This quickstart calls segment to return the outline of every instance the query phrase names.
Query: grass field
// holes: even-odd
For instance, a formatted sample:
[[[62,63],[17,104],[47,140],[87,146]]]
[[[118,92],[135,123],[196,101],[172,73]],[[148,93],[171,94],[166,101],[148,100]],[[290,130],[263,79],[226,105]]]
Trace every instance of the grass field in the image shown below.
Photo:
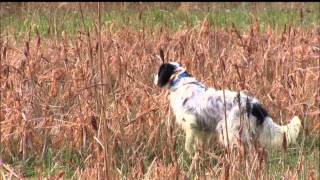
[[[320,117],[320,3],[193,3],[154,3],[147,4],[113,3],[101,4],[100,12],[97,3],[81,4],[81,11],[78,3],[1,3],[0,77],[1,93],[0,120],[0,179],[22,178],[75,179],[256,179],[319,179],[320,165],[319,151]],[[222,148],[213,139],[211,148],[201,152],[199,157],[192,160],[184,150],[184,133],[174,123],[174,117],[169,107],[164,91],[153,85],[153,76],[160,65],[156,57],[162,47],[167,58],[181,62],[198,80],[209,86],[219,89],[245,90],[263,103],[277,123],[286,124],[296,114],[304,121],[297,145],[284,146],[282,150],[258,150],[250,157],[241,151],[229,152]]]

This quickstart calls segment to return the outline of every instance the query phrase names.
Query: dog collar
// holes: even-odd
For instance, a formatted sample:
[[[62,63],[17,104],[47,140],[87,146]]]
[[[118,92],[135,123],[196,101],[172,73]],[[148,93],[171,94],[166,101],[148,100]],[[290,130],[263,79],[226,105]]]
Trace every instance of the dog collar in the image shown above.
[[[174,79],[176,80],[172,80],[170,83],[170,86],[173,87],[177,85],[181,79],[185,77],[189,77],[189,75],[186,71],[184,72],[180,74],[179,74],[177,78]]]
[[[190,80],[192,79],[184,81],[185,77],[191,78],[190,77],[190,75],[186,72],[184,72],[180,74],[179,73],[178,77],[176,77],[174,81],[173,79],[170,83],[170,91],[172,92],[176,91],[179,87],[189,84],[194,84],[203,89],[206,91],[207,90],[206,86],[201,83],[200,82],[195,80],[196,79]]]

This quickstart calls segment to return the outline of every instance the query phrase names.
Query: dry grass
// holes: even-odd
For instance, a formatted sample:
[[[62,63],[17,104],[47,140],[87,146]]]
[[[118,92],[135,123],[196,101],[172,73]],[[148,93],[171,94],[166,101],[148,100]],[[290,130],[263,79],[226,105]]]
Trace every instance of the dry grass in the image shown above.
[[[285,179],[295,179],[303,177],[310,179],[319,179],[319,147],[320,113],[319,109],[320,99],[320,28],[316,27],[306,30],[300,27],[286,27],[282,34],[277,34],[270,28],[264,33],[260,32],[258,23],[252,24],[250,32],[241,33],[235,28],[211,28],[208,21],[204,21],[201,26],[171,34],[165,28],[151,33],[147,28],[139,32],[128,27],[115,32],[109,27],[103,26],[100,34],[99,27],[94,31],[80,30],[76,39],[70,39],[66,33],[62,40],[35,38],[26,35],[23,43],[17,43],[11,35],[2,36],[0,45],[1,51],[1,109],[0,114],[1,134],[1,157],[4,163],[0,168],[0,176],[22,177],[28,175],[28,167],[33,166],[34,175],[55,178],[79,178],[87,179],[108,177],[114,179],[125,177],[129,179],[183,179],[189,176],[195,179],[208,177],[222,179],[272,179],[281,177]],[[279,124],[286,124],[293,115],[299,115],[303,120],[303,130],[300,136],[299,145],[289,147],[288,152],[282,152],[278,160],[272,161],[270,152],[258,151],[250,158],[240,152],[227,152],[215,146],[201,154],[198,159],[194,159],[194,168],[189,167],[193,164],[183,151],[184,136],[172,123],[173,117],[169,110],[168,101],[164,92],[152,84],[153,76],[159,65],[156,57],[160,48],[164,49],[167,58],[179,61],[196,77],[207,85],[218,89],[247,90],[249,94],[258,98],[269,109],[270,113]],[[67,170],[56,168],[67,164],[71,173],[66,175]],[[295,158],[290,164],[286,158]]]

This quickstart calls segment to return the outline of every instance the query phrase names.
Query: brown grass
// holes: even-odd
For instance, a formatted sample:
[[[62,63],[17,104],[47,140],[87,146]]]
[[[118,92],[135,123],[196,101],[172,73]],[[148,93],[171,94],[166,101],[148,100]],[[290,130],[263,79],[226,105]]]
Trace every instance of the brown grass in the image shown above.
[[[17,43],[11,36],[3,36],[0,43],[1,53],[1,109],[0,113],[2,157],[4,163],[14,157],[19,157],[23,162],[32,156],[41,157],[50,148],[58,151],[62,149],[75,149],[84,155],[84,169],[78,168],[75,172],[75,176],[85,179],[109,177],[120,178],[125,171],[121,167],[128,168],[125,176],[129,179],[182,179],[191,174],[194,178],[215,177],[222,179],[262,179],[275,178],[266,169],[266,154],[258,151],[250,160],[240,153],[214,153],[213,149],[206,151],[195,160],[195,172],[190,167],[189,172],[182,167],[178,148],[183,145],[176,142],[181,134],[172,124],[173,115],[169,111],[168,101],[163,92],[152,84],[153,76],[159,66],[156,56],[162,47],[167,58],[181,62],[198,79],[207,85],[219,89],[223,87],[234,90],[247,90],[249,94],[258,98],[268,109],[276,121],[281,124],[286,124],[293,115],[299,115],[303,120],[303,137],[319,136],[320,124],[319,98],[320,76],[320,38],[320,27],[309,30],[289,26],[280,34],[276,34],[270,27],[266,33],[261,33],[257,24],[253,24],[250,32],[242,34],[236,28],[222,29],[211,29],[207,21],[200,27],[184,30],[172,35],[165,30],[151,33],[147,30],[137,32],[129,28],[115,32],[102,26],[100,38],[99,32],[79,31],[78,36],[75,40],[69,39],[67,34],[60,40],[25,37],[24,44]],[[317,167],[303,167],[304,155],[300,154],[298,164],[292,168],[283,171],[282,177],[286,179],[296,179],[305,170],[311,180],[318,178]],[[7,174],[22,177],[22,168],[7,165],[2,168]],[[54,177],[64,177],[63,172],[58,172]],[[45,171],[39,167],[38,176]],[[216,163],[205,163],[208,158]]]
[[[275,3],[261,2],[250,3],[244,2],[240,3],[236,2],[221,2],[216,3],[208,2],[210,3],[204,2],[119,2],[105,2],[101,3],[101,9],[107,10],[114,9],[134,9],[157,8],[176,9],[178,8],[182,10],[200,9],[207,10],[208,8],[212,9],[227,8],[238,8],[242,6],[248,6],[252,8],[263,8],[267,7],[272,8],[276,8],[280,7],[285,8],[297,8],[306,7],[311,2],[273,2]],[[38,8],[47,9],[52,9],[57,8],[78,10],[78,3],[74,2],[62,2],[58,3],[42,2],[22,2],[24,3],[16,2],[3,2],[3,10],[7,10],[12,11],[19,9],[23,10],[28,9],[40,9]],[[85,2],[81,3],[84,8],[92,10],[97,8],[97,2]]]

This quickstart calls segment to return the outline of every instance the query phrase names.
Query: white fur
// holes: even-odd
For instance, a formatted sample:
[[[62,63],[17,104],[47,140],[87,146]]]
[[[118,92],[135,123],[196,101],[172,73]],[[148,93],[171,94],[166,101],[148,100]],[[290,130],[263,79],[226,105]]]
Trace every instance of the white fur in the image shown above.
[[[259,137],[259,142],[264,145],[268,147],[282,146],[284,139],[284,135],[286,135],[286,140],[288,144],[295,143],[300,129],[301,127],[301,122],[298,116],[294,116],[296,117],[293,117],[289,124],[285,126],[281,126],[275,123],[270,117],[266,118],[262,129],[261,128],[262,133]]]

